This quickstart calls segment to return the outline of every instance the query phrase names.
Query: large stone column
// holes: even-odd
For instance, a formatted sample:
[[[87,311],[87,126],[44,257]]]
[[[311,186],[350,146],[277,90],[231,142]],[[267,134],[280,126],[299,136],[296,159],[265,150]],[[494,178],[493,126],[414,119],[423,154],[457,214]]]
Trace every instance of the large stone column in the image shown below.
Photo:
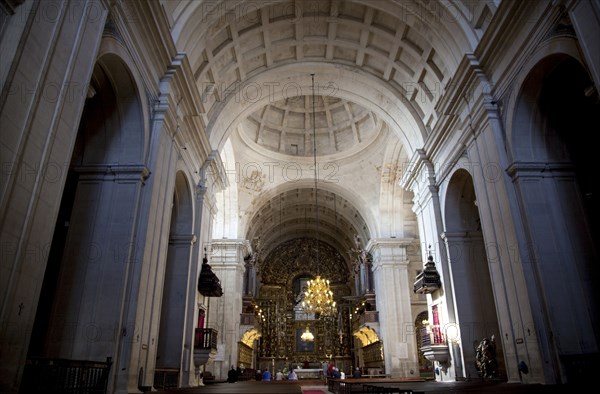
[[[544,321],[544,313],[537,291],[532,291],[534,282],[531,270],[533,266],[529,259],[526,238],[523,233],[523,217],[519,215],[516,191],[507,172],[500,170],[509,167],[503,138],[505,133],[496,107],[490,103],[485,106],[487,122],[478,125],[478,133],[468,149],[468,163],[479,163],[472,171],[475,191],[477,197],[482,229],[501,336],[504,354],[507,378],[509,382],[544,383],[555,383],[552,362],[544,352],[552,350],[544,348],[553,335]],[[529,374],[519,373],[518,364],[523,361],[529,366]]]
[[[192,234],[170,234],[169,243],[160,317],[160,328],[158,340],[156,363],[156,368],[180,368],[182,376],[190,371],[189,358],[185,358],[185,352],[189,355],[191,349],[185,336],[188,313],[192,311],[192,318],[195,306],[195,298],[188,299],[188,292],[183,291],[183,286],[189,283],[194,276],[196,265],[192,263],[190,259],[196,240],[196,236]]]
[[[411,164],[405,173],[400,184],[414,193],[414,200],[413,210],[417,217],[422,258],[425,262],[430,254],[434,257],[443,288],[426,296],[427,300],[429,317],[431,318],[431,307],[437,304],[440,314],[441,324],[445,327],[457,327],[454,297],[452,297],[452,279],[446,247],[440,236],[443,232],[442,212],[438,185],[436,179],[436,172],[433,164],[427,157],[423,150],[418,150],[412,159]],[[460,354],[460,349],[454,340],[448,343],[450,353],[450,363],[435,361],[434,365],[440,369],[441,373],[435,376],[436,380],[445,381],[455,380],[457,376],[462,376],[463,370],[462,358]]]
[[[240,338],[240,315],[242,311],[243,286],[245,266],[244,257],[247,253],[247,244],[245,240],[238,239],[236,240],[213,240],[211,244],[209,262],[214,272],[221,281],[223,296],[219,298],[211,298],[207,324],[218,331],[218,352],[213,365],[207,365],[207,369],[211,369],[217,379],[226,379],[228,371],[232,365],[238,366],[238,342]]]
[[[413,284],[409,279],[407,249],[412,241],[392,238],[384,239],[371,239],[366,249],[373,255],[373,266],[374,282],[379,314],[381,337],[383,344],[385,363],[385,373],[398,377],[418,376],[418,367],[414,327],[411,310],[410,292],[412,292]]]
[[[148,386],[152,384],[156,360],[157,341],[159,333],[161,307],[169,237],[170,219],[176,169],[177,155],[171,142],[171,137],[162,117],[166,114],[157,109],[153,121],[153,142],[150,147],[149,167],[152,174],[148,179],[140,198],[139,208],[128,214],[139,218],[136,226],[137,238],[131,240],[131,245],[127,253],[127,280],[122,282],[124,297],[119,303],[119,314],[111,317],[119,322],[118,328],[117,353],[113,367],[116,376],[115,393],[128,393],[137,392],[140,379],[143,386]]]
[[[484,338],[490,338],[493,334],[496,339],[497,348],[498,374],[503,377],[504,370],[503,344],[500,338],[489,271],[482,237],[480,233],[457,232],[445,232],[441,235],[446,245],[447,253],[450,258],[450,267],[452,287],[448,294],[453,299],[455,307],[454,311],[456,324],[449,324],[445,326],[444,332],[453,360],[456,376],[470,379],[478,376],[475,360],[475,349],[473,344],[478,343]],[[455,337],[460,334],[460,341]]]
[[[217,212],[215,193],[227,186],[227,180],[220,156],[217,152],[212,151],[201,167],[201,179],[195,190],[194,233],[198,235],[199,240],[193,245],[188,277],[187,298],[184,339],[182,354],[182,368],[181,387],[194,387],[203,384],[200,376],[200,369],[204,365],[195,365],[194,346],[195,330],[197,326],[198,315],[200,307],[209,309],[210,298],[202,295],[198,292],[197,286],[202,264],[202,260],[206,252],[203,248],[207,247],[212,228],[212,224]],[[208,326],[211,320],[207,320]]]

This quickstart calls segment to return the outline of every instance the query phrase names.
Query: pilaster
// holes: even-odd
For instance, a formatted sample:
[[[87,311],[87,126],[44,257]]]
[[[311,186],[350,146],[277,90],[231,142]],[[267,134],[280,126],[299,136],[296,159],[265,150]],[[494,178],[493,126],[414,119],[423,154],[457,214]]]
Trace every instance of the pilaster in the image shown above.
[[[223,290],[223,296],[219,298],[211,298],[208,316],[208,327],[218,330],[218,351],[214,361],[214,365],[210,366],[217,379],[225,379],[231,366],[238,364],[238,342],[240,338],[240,315],[242,311],[243,287],[245,265],[244,258],[247,254],[247,241],[240,239],[233,240],[212,240],[210,244],[209,262],[214,272],[220,280]]]
[[[379,314],[381,337],[383,344],[385,363],[385,373],[398,377],[405,377],[418,376],[418,370],[416,340],[411,309],[411,298],[412,284],[409,278],[408,266],[409,262],[407,249],[413,240],[406,239],[385,238],[381,239],[371,239],[366,248],[373,256],[373,274]],[[395,289],[393,292],[388,289]]]

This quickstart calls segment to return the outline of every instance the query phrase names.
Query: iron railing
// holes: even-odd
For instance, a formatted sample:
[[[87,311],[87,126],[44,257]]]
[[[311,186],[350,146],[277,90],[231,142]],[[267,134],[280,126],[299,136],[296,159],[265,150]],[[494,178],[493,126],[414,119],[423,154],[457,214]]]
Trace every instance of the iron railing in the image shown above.
[[[45,393],[68,394],[105,394],[107,390],[109,372],[112,365],[112,360],[109,356],[105,362],[101,362],[81,360],[56,359],[46,358],[36,358],[28,359],[24,369],[20,390],[21,394]]]
[[[180,370],[175,368],[156,368],[154,374],[154,380],[153,385],[155,389],[163,389],[178,388],[178,383]]]
[[[194,345],[194,349],[212,349],[217,350],[217,336],[218,332],[216,330],[209,328],[196,328],[195,330]]]

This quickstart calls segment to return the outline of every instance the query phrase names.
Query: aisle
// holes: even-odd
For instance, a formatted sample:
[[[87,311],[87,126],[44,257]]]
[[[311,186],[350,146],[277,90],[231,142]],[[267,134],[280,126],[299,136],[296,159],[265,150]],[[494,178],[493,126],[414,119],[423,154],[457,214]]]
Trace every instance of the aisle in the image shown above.
[[[327,388],[327,386],[320,384],[316,385],[303,385],[301,386],[302,392],[302,394],[330,394],[330,393]]]
[[[278,382],[274,381],[270,382],[254,381],[242,381],[234,383],[214,383],[199,387],[181,389],[161,390],[152,393],[157,394],[184,394],[272,394],[303,394],[302,386],[297,382],[290,382],[286,381]],[[306,385],[304,389],[324,389],[327,394],[326,387],[322,386]],[[324,394],[318,391],[313,394]]]

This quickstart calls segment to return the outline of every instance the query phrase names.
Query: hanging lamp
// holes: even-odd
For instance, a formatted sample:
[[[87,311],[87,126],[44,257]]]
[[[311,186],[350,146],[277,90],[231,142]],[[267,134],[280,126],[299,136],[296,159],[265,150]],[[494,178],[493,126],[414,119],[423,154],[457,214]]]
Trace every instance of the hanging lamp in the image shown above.
[[[318,272],[316,278],[307,282],[307,289],[304,294],[304,300],[301,305],[307,313],[314,314],[316,318],[323,316],[331,316],[335,314],[336,310],[336,303],[333,298],[333,293],[330,287],[330,281],[320,276]],[[314,74],[311,74],[312,80],[312,110],[313,132],[313,148],[314,170],[315,194],[316,216],[316,264],[317,270],[319,270],[319,215],[318,192],[317,165],[316,123],[315,112],[315,97]],[[307,332],[309,333],[307,326]]]
[[[314,336],[310,331],[308,326],[307,325],[306,330],[301,336],[301,340],[306,342],[310,342],[314,341]]]

